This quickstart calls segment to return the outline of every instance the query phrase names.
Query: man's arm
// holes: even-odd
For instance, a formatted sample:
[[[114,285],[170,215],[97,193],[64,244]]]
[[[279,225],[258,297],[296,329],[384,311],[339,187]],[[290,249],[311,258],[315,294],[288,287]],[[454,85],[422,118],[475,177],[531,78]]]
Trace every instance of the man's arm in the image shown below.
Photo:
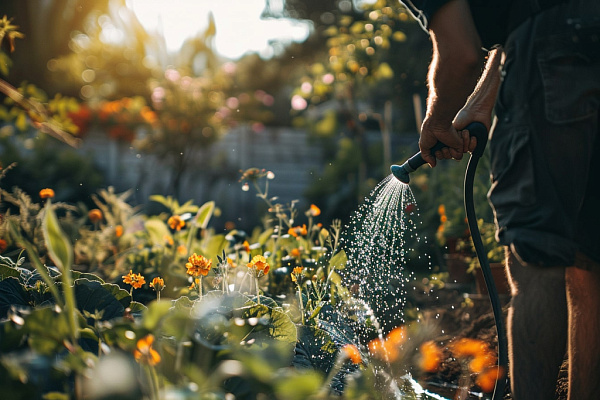
[[[452,123],[459,110],[464,106],[468,96],[472,93],[480,73],[483,55],[480,39],[478,35],[466,0],[451,0],[437,11],[430,23],[429,28],[433,44],[433,58],[429,68],[428,80],[429,90],[426,115],[421,130],[421,135],[419,143],[422,156],[432,167],[436,165],[436,158],[450,158],[461,159],[465,148],[473,150],[474,146],[471,142],[467,132],[457,132]],[[438,140],[447,145],[442,151],[436,152],[435,157],[430,155],[430,150]]]

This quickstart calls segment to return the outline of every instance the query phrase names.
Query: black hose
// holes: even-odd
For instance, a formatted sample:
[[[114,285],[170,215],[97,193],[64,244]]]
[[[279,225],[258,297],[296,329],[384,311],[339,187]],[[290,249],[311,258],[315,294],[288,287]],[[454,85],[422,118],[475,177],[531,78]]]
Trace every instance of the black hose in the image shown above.
[[[498,341],[498,363],[505,375],[497,381],[492,400],[500,399],[504,396],[504,392],[507,381],[506,375],[508,362],[508,347],[503,313],[496,286],[494,282],[486,252],[481,237],[477,222],[475,211],[473,196],[473,186],[475,174],[478,162],[482,154],[486,143],[483,143],[480,151],[474,151],[471,155],[466,170],[464,182],[464,200],[465,208],[468,224],[475,249],[484,277],[492,307],[497,331]],[[479,138],[477,148],[480,147]]]

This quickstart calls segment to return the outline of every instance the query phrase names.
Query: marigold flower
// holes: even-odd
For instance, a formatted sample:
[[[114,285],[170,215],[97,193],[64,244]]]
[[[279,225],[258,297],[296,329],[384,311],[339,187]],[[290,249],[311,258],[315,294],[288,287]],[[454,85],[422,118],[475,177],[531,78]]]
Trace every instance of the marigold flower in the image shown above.
[[[291,256],[297,258],[301,256],[301,253],[299,249],[297,248],[295,248],[291,250],[290,253]]]
[[[362,363],[362,358],[360,353],[358,349],[355,345],[348,344],[344,346],[343,345],[342,350],[348,359],[350,359],[353,364],[358,364]]]
[[[192,282],[188,289],[191,290],[195,289],[195,288],[200,286],[200,279],[198,278],[194,278]]]
[[[250,253],[251,249],[250,248],[249,242],[247,240],[243,242],[243,244],[244,250],[248,253]]]
[[[169,235],[164,235],[163,239],[167,246],[173,246],[174,244],[174,239]]]
[[[131,285],[134,289],[138,289],[142,287],[146,282],[144,277],[140,274],[133,274],[132,270],[130,270],[130,272],[126,275],[122,276],[123,280],[124,283],[127,284]]]
[[[294,237],[303,236],[307,235],[307,228],[305,224],[301,225],[303,226],[298,226],[289,228],[288,233],[289,234]]]
[[[169,218],[167,222],[169,226],[172,230],[179,231],[185,226],[185,221],[178,215],[174,215]]]
[[[39,195],[41,199],[53,198],[55,195],[54,189],[46,188],[41,190],[40,189]]]
[[[134,358],[139,362],[147,364],[151,366],[157,365],[161,360],[160,354],[155,350],[153,349],[152,345],[154,341],[154,336],[150,334],[138,340],[136,347],[134,351]]]
[[[0,253],[4,252],[6,249],[8,245],[7,246],[7,241],[3,239],[0,239]]]
[[[124,232],[124,230],[123,226],[119,225],[118,224],[115,228],[115,236],[118,238],[122,236]]]
[[[321,210],[315,204],[311,204],[308,213],[308,215],[315,217],[321,214]]]
[[[182,245],[179,245],[177,248],[177,253],[181,255],[183,255],[187,254],[187,250],[186,246]]]
[[[264,256],[260,255],[255,255],[250,263],[246,264],[248,268],[254,271],[256,277],[260,277],[267,274],[270,270],[270,266]]]
[[[495,366],[488,369],[484,372],[478,375],[475,382],[484,392],[489,393],[493,391],[495,387],[497,381],[504,376],[504,369],[499,366]]]
[[[206,276],[212,268],[212,260],[208,259],[201,255],[194,253],[188,259],[188,264],[186,262],[187,274],[195,277],[201,276],[199,275]]]
[[[164,281],[163,279],[159,277],[155,277],[150,283],[149,286],[158,292],[163,290],[165,287]]]
[[[488,368],[496,364],[496,359],[495,355],[488,351],[482,354],[476,355],[469,363],[469,370],[472,372],[477,374],[482,372]]]
[[[291,274],[291,278],[294,283],[296,283],[299,279],[303,271],[303,267],[295,267],[292,272]]]
[[[421,355],[420,366],[423,371],[431,373],[436,372],[439,368],[440,363],[442,359],[442,350],[437,346],[435,342],[431,341],[427,341],[422,344],[419,349]]]
[[[93,209],[88,212],[88,217],[89,219],[92,223],[96,223],[101,221],[103,217],[102,211],[99,209]]]
[[[235,264],[234,262],[231,258],[227,257],[227,262],[231,268],[236,268],[237,266],[236,262]]]
[[[465,338],[461,338],[450,345],[450,349],[455,357],[459,358],[474,357],[482,355],[487,354],[489,350],[487,344],[483,341],[477,339]]]
[[[370,353],[377,358],[392,362],[398,359],[400,355],[400,350],[402,346],[407,339],[406,327],[398,327],[389,332],[385,339],[378,338],[371,341],[368,345]]]
[[[445,215],[446,212],[444,204],[440,204],[438,207],[438,214],[441,215]]]

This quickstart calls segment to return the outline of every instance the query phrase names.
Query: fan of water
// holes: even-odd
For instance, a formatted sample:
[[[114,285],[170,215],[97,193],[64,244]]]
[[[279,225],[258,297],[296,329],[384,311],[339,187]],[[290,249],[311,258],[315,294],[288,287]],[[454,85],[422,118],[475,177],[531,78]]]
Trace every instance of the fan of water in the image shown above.
[[[342,244],[348,256],[348,263],[345,269],[341,272],[343,281],[355,297],[368,305],[383,331],[390,329],[403,323],[402,311],[405,304],[408,284],[413,278],[412,272],[406,268],[412,248],[408,244],[421,240],[417,235],[415,222],[412,217],[418,217],[418,209],[410,187],[396,179],[392,174],[377,185],[352,217],[350,223],[345,227]]]

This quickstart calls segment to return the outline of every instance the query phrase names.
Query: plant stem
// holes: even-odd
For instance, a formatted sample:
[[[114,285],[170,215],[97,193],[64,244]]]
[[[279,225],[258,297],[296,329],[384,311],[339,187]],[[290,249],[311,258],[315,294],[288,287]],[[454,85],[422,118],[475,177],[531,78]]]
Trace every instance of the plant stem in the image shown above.
[[[255,277],[255,281],[257,296],[257,304],[261,304],[260,300],[260,296],[259,283],[258,277]]]

